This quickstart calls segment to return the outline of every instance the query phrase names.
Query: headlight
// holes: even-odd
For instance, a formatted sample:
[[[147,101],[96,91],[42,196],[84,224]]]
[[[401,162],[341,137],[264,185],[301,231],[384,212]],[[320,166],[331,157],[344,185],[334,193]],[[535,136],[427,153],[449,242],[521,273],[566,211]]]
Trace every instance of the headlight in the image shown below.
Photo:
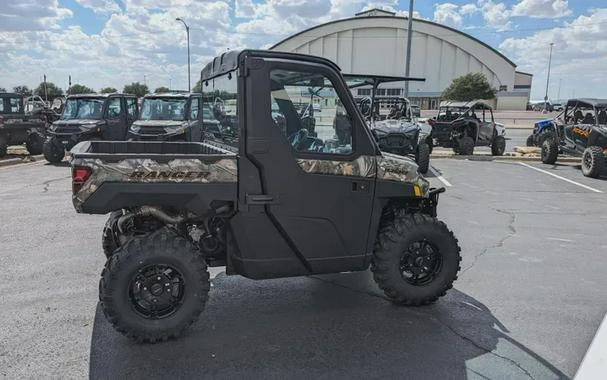
[[[130,126],[130,130],[133,132],[138,133],[140,131],[141,127],[138,125],[133,124]]]
[[[180,134],[185,132],[185,127],[183,126],[167,126],[169,127],[165,127],[164,129],[167,134]]]

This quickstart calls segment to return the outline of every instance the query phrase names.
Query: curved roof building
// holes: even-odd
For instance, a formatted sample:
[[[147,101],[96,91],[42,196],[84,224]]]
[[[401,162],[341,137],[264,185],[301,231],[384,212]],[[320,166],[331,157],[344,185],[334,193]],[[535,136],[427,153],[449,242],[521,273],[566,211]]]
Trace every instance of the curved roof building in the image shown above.
[[[496,100],[498,109],[525,109],[529,96],[532,78],[530,74],[517,72],[515,63],[498,51],[481,41],[456,29],[422,19],[413,19],[413,26],[410,76],[426,78],[426,82],[410,82],[409,98],[415,103],[421,104],[423,108],[437,108],[441,93],[455,78],[471,72],[482,72],[499,92]],[[333,60],[339,65],[344,73],[404,76],[405,71],[408,19],[383,10],[375,9],[357,14],[354,18],[337,20],[302,31],[274,45],[271,49],[317,55]],[[386,95],[403,95],[404,83],[393,83],[386,86]],[[363,95],[366,89],[359,89]]]

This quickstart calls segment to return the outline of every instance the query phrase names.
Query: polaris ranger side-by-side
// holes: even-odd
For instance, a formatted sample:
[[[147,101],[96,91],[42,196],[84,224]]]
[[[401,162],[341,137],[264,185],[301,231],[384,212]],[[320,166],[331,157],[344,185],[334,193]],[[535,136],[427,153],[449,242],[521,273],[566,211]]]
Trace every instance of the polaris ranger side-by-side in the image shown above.
[[[607,167],[607,99],[570,99],[567,103],[565,110],[558,118],[553,121],[554,128],[545,132],[542,140],[541,151],[542,161],[547,164],[553,164],[557,161],[559,153],[564,153],[582,158],[581,165],[582,171],[585,176],[598,178]]]
[[[63,158],[66,150],[68,151],[79,142],[93,140],[109,140],[118,141],[125,140],[128,127],[137,119],[138,109],[137,98],[133,95],[111,93],[113,94],[94,94],[72,95],[68,96],[60,119],[53,123],[47,132],[48,137],[44,145],[44,155],[47,161],[54,163],[60,162]]]
[[[497,156],[503,155],[506,147],[505,132],[505,126],[495,122],[491,106],[480,100],[475,100],[466,102],[459,102],[449,101],[441,102],[437,116],[428,121],[432,126],[432,137],[435,146],[451,147],[456,154],[465,155],[472,155],[476,146],[490,146],[492,155]]]
[[[156,94],[146,95],[143,99],[141,105],[141,110],[138,120],[131,124],[128,133],[128,139],[137,141],[141,140],[172,141],[181,141],[200,142],[202,138],[202,113],[199,112],[201,107],[201,94],[187,93],[167,93],[165,94]]]
[[[25,144],[29,153],[33,155],[41,154],[44,141],[45,132],[47,125],[47,118],[41,109],[30,110],[26,110],[25,99],[23,95],[14,93],[0,93],[0,157],[6,156],[8,145],[18,145]]]
[[[205,305],[209,288],[208,266],[226,265],[226,274],[260,279],[372,269],[376,282],[394,303],[420,306],[434,301],[452,287],[460,266],[460,247],[452,232],[436,216],[438,196],[444,189],[431,189],[410,158],[380,152],[336,64],[323,58],[292,53],[247,50],[225,52],[202,70],[202,101],[222,111],[215,119],[237,129],[232,133],[219,134],[201,143],[175,142],[116,142],[94,141],[80,143],[71,152],[73,203],[79,213],[111,214],[103,233],[103,248],[108,257],[100,284],[100,300],[105,316],[118,331],[139,341],[153,342],[175,337],[196,320]],[[312,92],[323,96],[314,113],[315,130],[312,135],[297,106],[309,100]]]

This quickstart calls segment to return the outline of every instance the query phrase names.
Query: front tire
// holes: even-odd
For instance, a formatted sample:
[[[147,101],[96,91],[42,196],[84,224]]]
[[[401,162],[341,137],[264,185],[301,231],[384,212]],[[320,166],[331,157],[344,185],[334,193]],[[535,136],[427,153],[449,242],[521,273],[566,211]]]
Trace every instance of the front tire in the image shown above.
[[[495,156],[501,156],[504,154],[506,147],[506,141],[504,137],[502,136],[496,136],[493,141],[491,148],[492,155]]]
[[[427,143],[419,143],[416,150],[415,159],[418,165],[418,169],[419,173],[424,174],[428,173],[430,158],[430,149]]]
[[[531,147],[535,146],[534,140],[534,136],[533,134],[529,136],[528,137],[526,141],[526,145],[527,147]]]
[[[461,155],[473,155],[474,151],[475,143],[473,138],[469,136],[464,136],[457,141],[457,153]]]
[[[188,327],[197,320],[207,301],[209,288],[209,276],[206,263],[195,247],[184,238],[167,229],[163,229],[156,232],[128,240],[125,245],[117,249],[106,263],[100,282],[100,300],[105,316],[115,329],[124,335],[139,342],[152,343],[178,337]]]
[[[424,214],[414,214],[410,215],[397,215],[394,220],[381,228],[376,245],[371,269],[377,284],[394,303],[405,305],[423,305],[431,303],[443,296],[457,278],[457,274],[460,269],[461,256],[457,240],[445,224],[437,219]]]
[[[556,163],[558,156],[558,146],[554,135],[551,133],[546,135],[542,143],[541,148],[541,159],[544,164],[552,164]]]
[[[42,153],[43,153],[44,139],[44,137],[40,134],[36,132],[29,134],[27,141],[26,142],[26,148],[30,155],[38,155]]]
[[[56,138],[50,138],[44,143],[43,148],[43,153],[46,160],[51,163],[60,163],[63,159],[65,155],[65,150],[63,146]]]
[[[589,177],[594,178],[598,178],[601,174],[605,166],[605,156],[601,147],[597,146],[590,146],[584,150],[582,158],[582,171],[583,175]]]

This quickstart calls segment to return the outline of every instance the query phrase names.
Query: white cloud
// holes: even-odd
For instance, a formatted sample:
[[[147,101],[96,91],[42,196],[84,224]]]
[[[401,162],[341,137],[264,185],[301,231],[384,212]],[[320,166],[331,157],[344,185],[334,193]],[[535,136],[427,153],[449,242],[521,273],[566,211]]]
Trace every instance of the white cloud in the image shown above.
[[[508,9],[504,3],[496,3],[491,0],[479,0],[478,5],[483,16],[486,25],[495,29],[500,30],[506,30],[510,28],[510,23],[509,21],[512,11]]]
[[[118,5],[114,0],[74,0],[82,6],[86,8],[92,9],[95,13],[104,13],[115,12],[120,11],[120,7]]]
[[[570,23],[566,23],[564,26],[538,32],[526,38],[509,38],[500,44],[500,49],[515,61],[519,66],[520,70],[534,73],[536,80],[545,81],[547,70],[549,44],[554,43],[552,71],[553,84],[557,83],[559,78],[563,80],[563,94],[571,97],[573,89],[577,89],[576,96],[588,96],[607,97],[604,90],[607,86],[607,71],[604,67],[604,63],[607,59],[607,42],[604,37],[607,33],[607,8],[591,10],[591,14],[579,16]],[[543,85],[534,86],[535,97],[543,97],[541,89]],[[551,97],[556,96],[552,90]]]
[[[253,17],[255,13],[255,9],[252,0],[235,0],[235,13],[236,17],[240,17],[245,18]]]
[[[60,7],[57,0],[22,0],[18,1],[0,1],[0,31],[15,31],[42,30],[50,28],[55,28],[58,21],[65,18],[71,17],[72,13],[69,9]]]
[[[572,13],[568,6],[568,0],[522,0],[512,8],[512,16],[525,16],[535,18],[558,18],[566,16]]]
[[[458,5],[451,3],[444,3],[440,4],[434,4],[434,21],[438,23],[452,27],[458,28],[462,26],[463,18],[460,12],[460,8]]]

